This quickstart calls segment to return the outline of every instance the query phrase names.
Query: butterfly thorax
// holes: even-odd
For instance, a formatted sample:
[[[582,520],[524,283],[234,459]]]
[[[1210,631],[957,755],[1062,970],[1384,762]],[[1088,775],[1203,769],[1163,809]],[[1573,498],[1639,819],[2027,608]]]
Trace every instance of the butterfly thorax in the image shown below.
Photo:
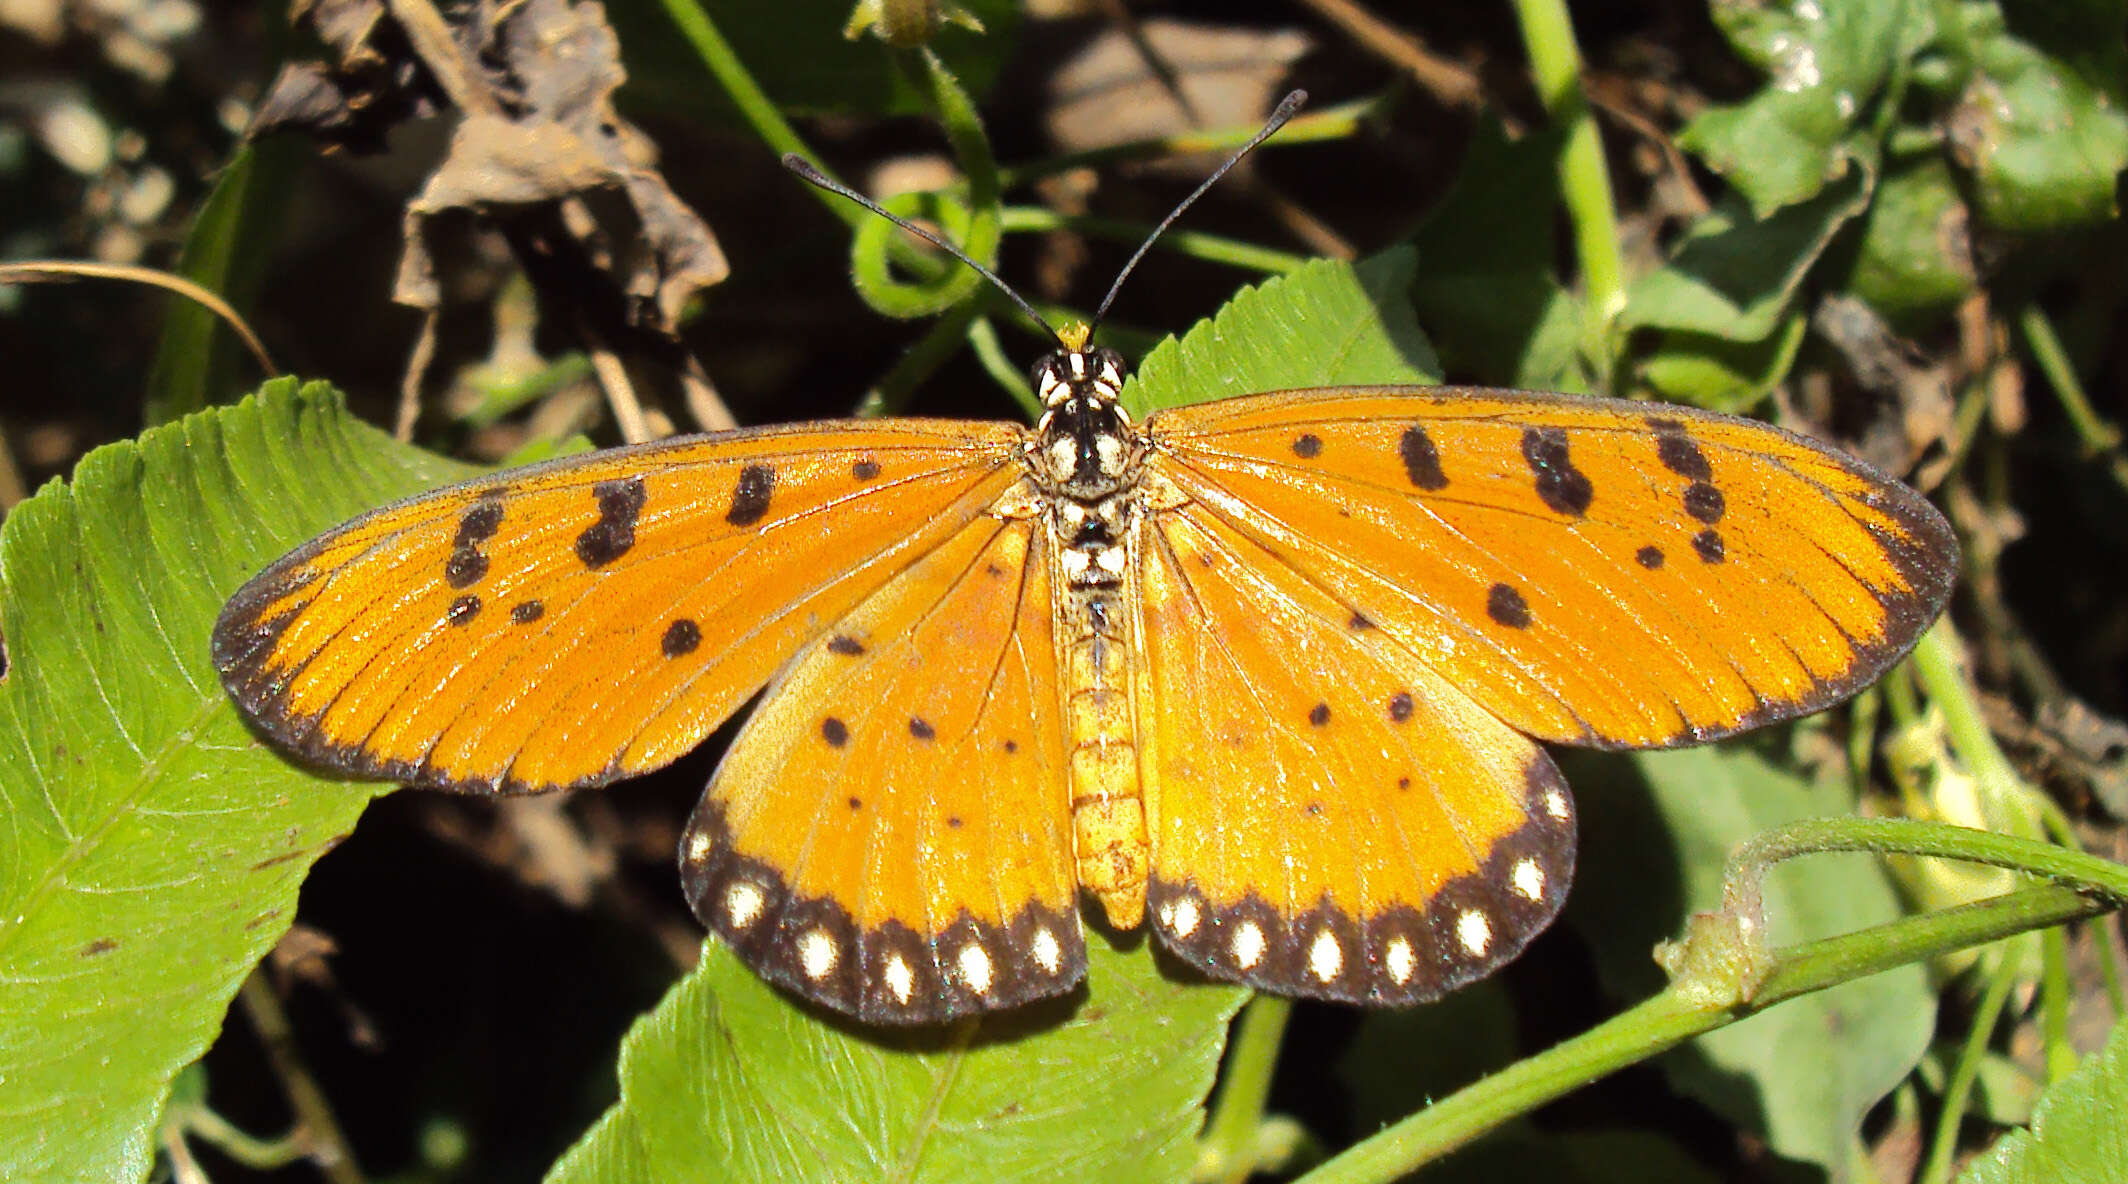
[[[1063,350],[1038,365],[1033,378],[1046,408],[1028,452],[1029,469],[1044,498],[1047,527],[1061,578],[1057,585],[1058,636],[1063,673],[1075,863],[1079,883],[1101,903],[1111,924],[1122,930],[1142,922],[1150,859],[1148,809],[1139,772],[1136,722],[1131,681],[1137,638],[1129,612],[1130,534],[1136,522],[1141,467],[1149,445],[1117,401],[1122,381],[1122,361],[1109,349]]]

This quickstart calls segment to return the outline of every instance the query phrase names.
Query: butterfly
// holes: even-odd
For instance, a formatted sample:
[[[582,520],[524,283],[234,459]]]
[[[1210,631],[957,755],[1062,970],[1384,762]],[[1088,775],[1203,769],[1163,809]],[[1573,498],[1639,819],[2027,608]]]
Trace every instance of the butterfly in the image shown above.
[[[1207,975],[1289,995],[1377,1005],[1417,1004],[1489,973],[1516,955],[1560,910],[1575,867],[1576,808],[1543,742],[1625,749],[1694,744],[1824,708],[1863,687],[1908,650],[1948,598],[1958,545],[1925,498],[1849,455],[1763,424],[1684,407],[1479,388],[1347,387],[1252,394],[1132,417],[1121,403],[1125,364],[1078,325],[1034,371],[1037,424],[910,419],[805,423],[713,433],[565,458],[420,494],[335,527],[272,564],[233,595],[213,631],[213,656],[229,694],[258,731],[291,755],[350,776],[489,795],[596,787],[668,765],[761,692],[689,821],[680,848],[681,881],[696,915],[758,973],[803,998],[870,1023],[947,1021],[1070,991],[1085,974],[1082,892],[1119,932],[1149,923],[1161,946]]]

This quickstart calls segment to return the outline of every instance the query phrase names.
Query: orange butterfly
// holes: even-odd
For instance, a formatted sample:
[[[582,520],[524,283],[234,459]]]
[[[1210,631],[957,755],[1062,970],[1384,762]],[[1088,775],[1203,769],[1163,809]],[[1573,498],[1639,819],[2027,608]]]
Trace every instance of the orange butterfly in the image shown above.
[[[1385,387],[1272,392],[1156,412],[1138,424],[1119,405],[1123,363],[1077,328],[1034,374],[1045,412],[1036,426],[918,419],[803,424],[719,433],[566,458],[420,495],[347,522],[279,560],[232,597],[214,632],[215,663],[242,710],[280,747],[350,775],[484,794],[594,786],[655,769],[682,755],[766,685],[690,821],[679,860],[695,913],[766,979],[866,1022],[939,1021],[1068,991],[1086,969],[1076,894],[1091,893],[1117,930],[1150,922],[1163,945],[1207,974],[1286,994],[1374,1004],[1418,1003],[1493,971],[1557,914],[1574,869],[1576,820],[1566,786],[1538,740],[1618,748],[1692,744],[1826,707],[1859,689],[1905,652],[1947,599],[1957,550],[1950,528],[1922,497],[1852,458],[1760,423],[1678,407],[1484,389]]]

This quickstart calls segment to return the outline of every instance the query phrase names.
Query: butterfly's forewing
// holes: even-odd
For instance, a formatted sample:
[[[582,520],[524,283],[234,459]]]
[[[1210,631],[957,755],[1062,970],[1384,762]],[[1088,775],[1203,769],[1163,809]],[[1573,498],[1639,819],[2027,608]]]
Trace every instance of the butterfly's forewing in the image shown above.
[[[1139,591],[1145,641],[1140,686],[1140,734],[1149,801],[1156,802],[1150,911],[1164,944],[1208,973],[1284,993],[1377,1004],[1421,1002],[1489,972],[1519,951],[1557,913],[1572,875],[1575,831],[1570,800],[1550,757],[1365,618],[1198,503],[1153,516],[1142,544]]]
[[[681,851],[684,884],[697,914],[764,976],[818,1002],[871,1022],[931,1022],[1066,991],[1084,975],[1085,953],[1075,909],[1051,586],[1051,564],[1029,500],[1007,497],[1018,508],[962,526],[806,648],[770,689],[729,750],[690,826]]]
[[[1172,482],[1192,502],[1355,611],[1498,719],[1537,738],[1615,748],[1693,743],[1821,708],[1857,690],[1905,652],[1942,607],[1957,563],[1949,525],[1918,495],[1848,456],[1760,423],[1667,406],[1488,390],[1389,388],[1277,393],[1160,412],[1148,425]]]
[[[701,740],[799,647],[929,549],[978,517],[1019,474],[1011,459],[1022,430],[1004,424],[901,421],[867,425],[801,425],[682,439],[554,461],[418,496],[365,515],[306,544],[248,582],[226,606],[214,634],[214,660],[244,712],[286,749],[354,775],[462,790],[513,792],[595,784],[664,765]]]

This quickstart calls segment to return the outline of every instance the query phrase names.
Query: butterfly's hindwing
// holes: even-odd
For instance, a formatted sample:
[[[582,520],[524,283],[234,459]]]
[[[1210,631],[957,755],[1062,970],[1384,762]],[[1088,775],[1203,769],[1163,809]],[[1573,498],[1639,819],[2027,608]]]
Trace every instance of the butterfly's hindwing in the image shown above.
[[[353,520],[278,561],[233,596],[216,627],[213,653],[226,685],[256,723],[290,751],[349,774],[459,790],[513,792],[596,784],[663,765],[698,743],[798,647],[939,540],[980,514],[1014,478],[1015,427],[938,421],[903,421],[860,429],[807,425],[697,437],[555,461],[415,497]]]
[[[1140,566],[1145,649],[1141,683],[1149,800],[1157,802],[1149,905],[1162,943],[1204,972],[1286,994],[1368,1003],[1411,1003],[1435,997],[1506,962],[1550,922],[1563,901],[1574,867],[1574,815],[1563,781],[1542,749],[1492,716],[1373,624],[1198,506],[1187,505],[1150,520]]]
[[[1064,992],[1083,977],[1086,956],[1077,915],[1061,754],[1063,743],[1048,563],[1035,519],[984,517],[948,538],[806,648],[776,680],[726,755],[683,843],[683,881],[697,914],[763,975],[801,995],[874,1023],[933,1022]]]

